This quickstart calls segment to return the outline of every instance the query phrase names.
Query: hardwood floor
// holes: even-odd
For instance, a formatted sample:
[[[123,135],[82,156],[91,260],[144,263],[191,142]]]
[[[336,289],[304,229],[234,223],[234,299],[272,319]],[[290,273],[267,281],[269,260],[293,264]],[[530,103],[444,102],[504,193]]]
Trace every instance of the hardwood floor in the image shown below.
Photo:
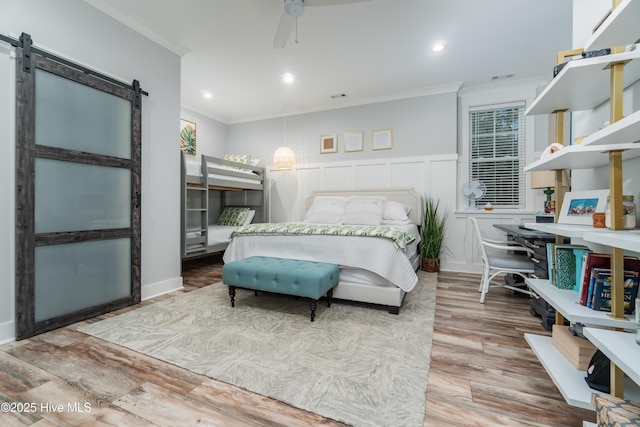
[[[79,325],[92,322],[138,307],[136,306],[0,347],[0,402],[8,402],[13,412],[0,411],[0,426],[81,426],[94,425],[139,426],[341,426],[341,424],[230,385],[222,383],[86,335],[77,331]],[[582,420],[594,421],[596,413],[571,407],[566,404],[523,338],[523,333],[549,334],[540,326],[540,320],[531,316],[526,298],[501,289],[489,291],[485,304],[479,304],[478,275],[441,272],[438,281],[435,327],[426,402],[425,426],[582,426]],[[222,263],[219,258],[213,257],[185,263],[183,271],[185,289],[142,303],[147,304],[220,281]]]

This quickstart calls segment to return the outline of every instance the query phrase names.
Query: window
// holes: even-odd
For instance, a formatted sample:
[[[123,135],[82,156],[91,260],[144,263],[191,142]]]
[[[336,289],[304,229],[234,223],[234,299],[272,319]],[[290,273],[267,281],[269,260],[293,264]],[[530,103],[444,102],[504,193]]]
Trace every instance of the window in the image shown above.
[[[505,208],[524,208],[525,202],[524,198],[525,180],[523,169],[525,162],[525,120],[524,115],[525,103],[520,103],[469,108],[469,180],[478,180],[484,183],[487,189],[486,193],[482,198],[482,203],[491,203],[494,207]]]

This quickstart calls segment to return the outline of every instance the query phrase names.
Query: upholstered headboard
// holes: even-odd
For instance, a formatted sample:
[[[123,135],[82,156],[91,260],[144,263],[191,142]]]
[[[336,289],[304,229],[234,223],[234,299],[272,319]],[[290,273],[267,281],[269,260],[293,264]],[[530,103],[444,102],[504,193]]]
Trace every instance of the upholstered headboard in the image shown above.
[[[375,188],[371,189],[341,190],[316,190],[307,198],[305,210],[309,209],[315,196],[349,196],[353,195],[362,196],[384,196],[390,201],[396,201],[411,206],[411,210],[407,216],[416,224],[422,224],[422,215],[423,203],[421,195],[411,188]]]

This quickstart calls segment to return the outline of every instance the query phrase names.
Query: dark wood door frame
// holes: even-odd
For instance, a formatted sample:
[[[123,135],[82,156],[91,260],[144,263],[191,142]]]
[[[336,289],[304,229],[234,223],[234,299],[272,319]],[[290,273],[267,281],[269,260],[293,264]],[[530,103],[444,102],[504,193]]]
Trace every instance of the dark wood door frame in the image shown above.
[[[131,87],[116,84],[83,71],[84,67],[74,68],[68,61],[64,64],[18,46],[16,54],[16,339],[20,340],[53,329],[140,302],[141,298],[141,205],[141,90],[136,80]],[[131,159],[126,159],[39,145],[35,143],[35,69],[42,70],[116,96],[129,100],[131,104]],[[35,248],[39,246],[112,239],[131,238],[131,294],[127,297],[84,309],[50,319],[35,321]],[[35,168],[36,158],[41,158],[129,169],[131,178],[131,222],[129,228],[125,228],[36,234],[35,229]]]

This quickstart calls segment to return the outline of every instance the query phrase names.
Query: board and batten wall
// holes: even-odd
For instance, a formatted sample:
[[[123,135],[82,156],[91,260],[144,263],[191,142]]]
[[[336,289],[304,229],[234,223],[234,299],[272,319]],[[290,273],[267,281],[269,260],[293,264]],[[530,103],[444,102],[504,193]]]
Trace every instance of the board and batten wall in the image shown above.
[[[317,163],[301,164],[290,170],[280,170],[270,167],[267,171],[269,186],[269,213],[271,222],[301,221],[304,217],[306,202],[311,193],[316,190],[348,189],[397,188],[412,188],[422,196],[429,195],[440,200],[442,208],[453,213],[456,199],[456,170],[457,154],[442,154],[440,155],[386,158],[378,160],[364,160],[348,162]],[[450,250],[442,258],[442,270],[456,270],[457,261],[464,252],[464,248],[456,243],[456,233],[449,233],[445,243]],[[451,214],[452,226],[454,218]]]
[[[179,241],[180,195],[179,153],[177,146],[180,112],[180,57],[120,23],[81,0],[1,0],[0,5],[0,33],[16,38],[23,32],[30,34],[36,46],[126,82],[138,79],[149,96],[142,99],[142,225],[141,281],[143,299],[182,287]],[[0,43],[0,196],[5,202],[0,207],[0,327],[0,343],[13,340],[15,336],[15,251],[14,246],[15,212],[15,148],[14,117],[15,101],[12,50],[6,43]]]

